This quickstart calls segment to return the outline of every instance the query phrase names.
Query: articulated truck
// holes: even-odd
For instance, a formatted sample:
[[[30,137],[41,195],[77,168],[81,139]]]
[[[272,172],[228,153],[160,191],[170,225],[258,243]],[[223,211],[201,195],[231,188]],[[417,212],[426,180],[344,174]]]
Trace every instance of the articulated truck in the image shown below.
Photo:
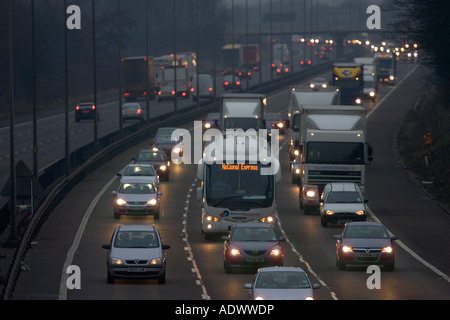
[[[348,105],[305,105],[301,111],[300,122],[301,137],[300,142],[299,177],[299,199],[300,207],[306,213],[317,211],[321,194],[325,185],[330,182],[354,182],[358,184],[364,195],[365,189],[365,168],[372,160],[372,149],[366,140],[366,109],[360,106]]]

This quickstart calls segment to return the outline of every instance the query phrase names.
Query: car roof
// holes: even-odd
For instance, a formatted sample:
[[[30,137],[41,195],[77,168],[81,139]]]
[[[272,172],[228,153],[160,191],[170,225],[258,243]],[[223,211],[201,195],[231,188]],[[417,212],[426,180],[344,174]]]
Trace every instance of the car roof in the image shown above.
[[[130,163],[125,166],[126,167],[154,167],[154,165],[153,164],[145,163]]]
[[[155,226],[151,225],[140,225],[136,224],[134,225],[119,225],[117,228],[121,231],[156,231],[157,229]]]
[[[334,183],[330,183],[331,189],[331,191],[352,192],[353,192],[357,191],[359,187],[358,186],[356,183],[350,182],[332,182]]]
[[[84,105],[82,106],[86,105],[89,105],[90,106],[95,104],[92,102],[81,102],[77,104],[79,106]]]

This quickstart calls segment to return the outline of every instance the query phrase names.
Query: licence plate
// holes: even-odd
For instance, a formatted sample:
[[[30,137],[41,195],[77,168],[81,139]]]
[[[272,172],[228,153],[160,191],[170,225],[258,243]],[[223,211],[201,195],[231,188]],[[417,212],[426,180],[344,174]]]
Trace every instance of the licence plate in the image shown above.
[[[359,252],[358,257],[363,258],[374,258],[378,256],[378,254],[376,253],[360,253]]]
[[[348,222],[349,222],[353,221],[349,219],[340,219],[342,220],[338,220],[339,225],[340,224],[344,224]]]
[[[252,258],[247,258],[247,262],[264,262],[264,258],[258,257],[250,257]]]
[[[89,110],[85,110],[81,112],[84,114],[88,114],[91,112]]]
[[[145,268],[128,268],[128,272],[134,272],[132,273],[137,272],[145,272]]]

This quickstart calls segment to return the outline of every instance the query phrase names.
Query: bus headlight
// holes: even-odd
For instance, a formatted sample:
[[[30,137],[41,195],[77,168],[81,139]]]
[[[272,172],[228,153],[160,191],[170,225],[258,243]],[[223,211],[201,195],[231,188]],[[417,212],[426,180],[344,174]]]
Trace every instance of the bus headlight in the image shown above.
[[[216,222],[220,221],[220,219],[216,217],[209,215],[207,216],[206,217],[206,221],[211,222]]]
[[[374,97],[375,96],[375,92],[373,91],[372,90],[369,94],[370,97]]]
[[[310,198],[314,198],[316,194],[314,190],[307,190],[306,192],[306,196]]]

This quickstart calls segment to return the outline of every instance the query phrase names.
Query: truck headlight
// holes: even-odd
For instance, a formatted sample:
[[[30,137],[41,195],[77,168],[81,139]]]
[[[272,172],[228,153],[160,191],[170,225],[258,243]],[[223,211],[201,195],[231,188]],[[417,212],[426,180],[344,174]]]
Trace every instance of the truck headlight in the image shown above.
[[[392,82],[393,81],[395,77],[391,75],[389,78]]]
[[[206,221],[210,222],[211,221],[217,222],[221,220],[220,219],[216,217],[209,215],[207,216],[206,217]]]
[[[376,96],[375,95],[375,92],[373,91],[372,91],[368,94],[372,97]]]
[[[309,190],[307,191],[306,192],[306,196],[310,198],[311,198],[315,197],[315,193],[316,194],[314,190]]]
[[[361,100],[362,99],[358,98],[355,100],[356,104],[361,104]]]
[[[266,216],[268,217],[264,217],[258,220],[261,222],[264,223],[271,223],[275,220],[274,219],[272,216]]]

